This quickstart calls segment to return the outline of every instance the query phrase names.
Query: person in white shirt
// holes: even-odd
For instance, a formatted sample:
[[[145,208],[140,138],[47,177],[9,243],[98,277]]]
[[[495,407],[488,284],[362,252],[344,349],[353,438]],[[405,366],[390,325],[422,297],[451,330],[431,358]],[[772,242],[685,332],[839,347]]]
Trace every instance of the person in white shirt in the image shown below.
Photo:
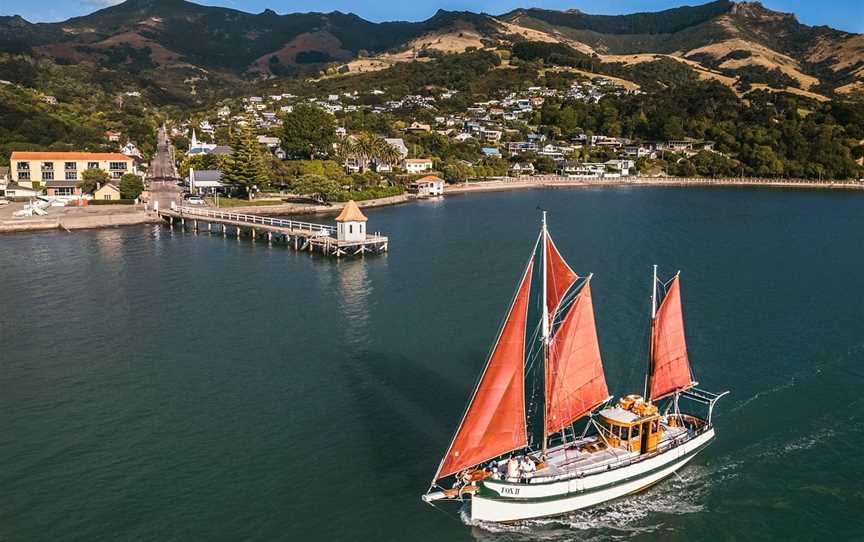
[[[511,457],[506,463],[507,481],[512,482],[517,482],[519,479],[519,461],[515,457]]]
[[[523,456],[520,466],[520,470],[522,471],[522,477],[527,480],[530,480],[533,476],[536,469],[536,464],[527,456]]]

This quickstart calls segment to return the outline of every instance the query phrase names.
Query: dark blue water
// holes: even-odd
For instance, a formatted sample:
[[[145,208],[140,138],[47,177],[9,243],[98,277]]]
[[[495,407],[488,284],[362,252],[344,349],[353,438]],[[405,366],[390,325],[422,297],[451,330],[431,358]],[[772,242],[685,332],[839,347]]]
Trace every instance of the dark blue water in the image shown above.
[[[864,196],[844,192],[641,188],[530,191],[473,195],[369,211],[370,227],[392,235],[390,255],[335,261],[262,243],[154,227],[0,237],[0,540],[566,540],[632,538],[649,540],[862,538],[864,419]],[[594,272],[593,296],[610,391],[617,395],[642,390],[651,264],[669,274],[681,268],[688,339],[695,375],[705,389],[733,391],[715,410],[718,440],[677,476],[642,494],[563,518],[494,529],[466,526],[455,509],[436,510],[419,501],[455,429],[539,228],[537,205],[550,209],[550,227],[561,251],[579,273]]]

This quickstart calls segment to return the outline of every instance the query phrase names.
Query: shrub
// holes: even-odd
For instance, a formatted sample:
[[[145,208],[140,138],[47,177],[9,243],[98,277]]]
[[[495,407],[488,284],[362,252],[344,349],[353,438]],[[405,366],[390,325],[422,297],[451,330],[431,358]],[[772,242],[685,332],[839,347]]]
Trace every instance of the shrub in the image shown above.
[[[98,200],[94,199],[89,201],[89,205],[128,205],[136,203],[134,199],[128,199],[106,200]]]
[[[388,187],[384,187],[372,188],[360,191],[339,191],[333,196],[332,201],[341,202],[345,202],[350,200],[361,201],[372,199],[396,196],[404,193],[404,188],[400,186],[392,186]]]

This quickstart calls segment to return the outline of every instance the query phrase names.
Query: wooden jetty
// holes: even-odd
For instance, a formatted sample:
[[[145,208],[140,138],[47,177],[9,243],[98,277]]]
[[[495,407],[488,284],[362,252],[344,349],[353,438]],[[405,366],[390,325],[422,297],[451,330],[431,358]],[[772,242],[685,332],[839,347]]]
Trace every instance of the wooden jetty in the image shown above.
[[[337,219],[337,226],[312,223],[255,215],[228,212],[216,209],[172,205],[171,209],[157,211],[161,219],[172,226],[189,227],[197,232],[205,229],[211,233],[220,233],[224,236],[232,235],[238,238],[247,234],[254,240],[263,238],[270,242],[283,242],[296,250],[313,252],[317,250],[323,254],[337,257],[387,252],[389,247],[389,238],[378,233],[366,234],[365,227],[366,217],[360,212],[355,202],[350,201]]]

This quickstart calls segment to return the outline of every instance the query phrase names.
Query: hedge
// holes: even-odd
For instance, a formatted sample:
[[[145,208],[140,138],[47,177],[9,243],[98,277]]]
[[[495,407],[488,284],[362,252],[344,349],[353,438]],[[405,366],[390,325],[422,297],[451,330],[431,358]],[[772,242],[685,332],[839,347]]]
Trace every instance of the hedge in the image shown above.
[[[350,200],[361,201],[372,199],[390,197],[402,194],[405,189],[401,186],[390,186],[392,187],[376,188],[359,191],[341,191],[336,193],[331,199],[331,201],[340,202],[346,202]]]
[[[100,200],[94,199],[89,201],[88,205],[130,205],[135,203],[135,199]]]

